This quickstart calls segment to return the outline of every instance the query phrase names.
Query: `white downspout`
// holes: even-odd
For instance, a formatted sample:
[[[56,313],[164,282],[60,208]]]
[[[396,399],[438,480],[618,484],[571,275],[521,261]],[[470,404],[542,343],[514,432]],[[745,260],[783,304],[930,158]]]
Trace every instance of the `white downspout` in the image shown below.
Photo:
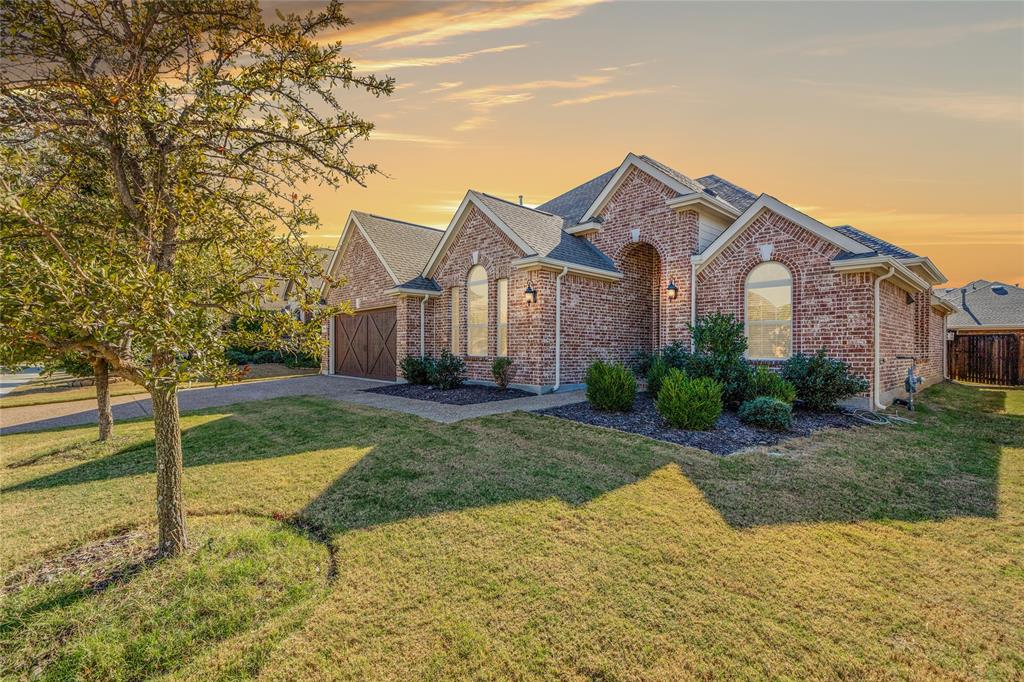
[[[563,266],[562,272],[556,278],[556,289],[555,350],[555,376],[553,392],[556,392],[560,387],[561,338],[561,286],[562,278],[567,274],[568,268]]]
[[[696,264],[691,262],[690,306],[690,325],[692,329],[696,322],[696,312],[697,308],[696,297],[696,291],[697,271]],[[690,348],[691,352],[695,352],[695,344],[692,332],[691,330]]]
[[[424,295],[420,303],[419,339],[420,343],[420,356],[421,358],[425,357],[425,306],[428,296]]]
[[[874,284],[874,350],[872,398],[873,409],[883,409],[886,407],[880,403],[881,394],[880,374],[880,285],[883,280],[887,279],[895,274],[895,268],[890,264],[889,270],[886,274],[876,278]]]

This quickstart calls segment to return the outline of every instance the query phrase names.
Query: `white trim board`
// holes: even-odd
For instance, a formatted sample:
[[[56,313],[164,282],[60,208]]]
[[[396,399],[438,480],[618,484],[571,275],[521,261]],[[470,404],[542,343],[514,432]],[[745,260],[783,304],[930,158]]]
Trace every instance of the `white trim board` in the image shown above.
[[[765,211],[771,211],[796,224],[804,229],[850,253],[859,254],[875,253],[872,249],[848,237],[826,225],[766,194],[762,194],[733,224],[714,240],[710,246],[701,253],[693,256],[690,260],[701,270],[730,244]]]

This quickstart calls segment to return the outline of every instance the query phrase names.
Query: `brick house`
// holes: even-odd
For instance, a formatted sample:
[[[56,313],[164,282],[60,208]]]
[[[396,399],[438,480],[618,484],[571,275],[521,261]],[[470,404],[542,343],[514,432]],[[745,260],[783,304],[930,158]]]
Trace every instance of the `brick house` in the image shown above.
[[[328,270],[341,284],[324,292],[328,301],[350,300],[356,312],[324,326],[330,350],[323,362],[323,372],[396,380],[396,365],[405,355],[436,355],[447,348],[465,359],[470,380],[489,383],[491,361],[502,354],[514,360],[514,384],[538,392],[579,387],[587,366],[597,358],[627,362],[634,351],[655,349],[677,340],[689,344],[688,325],[698,316],[718,311],[735,315],[747,327],[750,359],[776,366],[792,353],[821,349],[849,363],[872,384],[867,399],[883,404],[900,394],[911,356],[928,384],[944,377],[945,317],[956,308],[932,293],[946,279],[930,261],[849,226],[829,227],[766,194],[757,195],[711,174],[694,180],[646,156],[630,154],[616,167],[534,208],[469,190],[445,231],[358,212],[350,214]]]

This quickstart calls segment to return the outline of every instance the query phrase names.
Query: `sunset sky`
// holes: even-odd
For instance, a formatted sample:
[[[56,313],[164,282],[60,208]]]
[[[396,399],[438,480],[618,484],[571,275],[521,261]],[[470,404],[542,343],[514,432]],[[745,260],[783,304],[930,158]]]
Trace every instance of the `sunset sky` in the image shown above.
[[[382,101],[354,92],[342,93],[343,104],[377,124],[371,140],[358,146],[356,160],[377,162],[388,176],[372,178],[368,188],[311,189],[324,228],[312,236],[317,244],[333,246],[349,210],[357,209],[435,226],[445,226],[468,187],[535,205],[619,164],[628,151],[648,155],[693,177],[714,173],[758,193],[767,192],[830,225],[851,224],[933,259],[954,286],[976,278],[1024,282],[1024,6],[1020,3],[761,3],[575,2],[540,0],[526,3],[346,3],[346,11],[357,23],[339,34],[350,57],[364,70],[396,76],[399,90]]]

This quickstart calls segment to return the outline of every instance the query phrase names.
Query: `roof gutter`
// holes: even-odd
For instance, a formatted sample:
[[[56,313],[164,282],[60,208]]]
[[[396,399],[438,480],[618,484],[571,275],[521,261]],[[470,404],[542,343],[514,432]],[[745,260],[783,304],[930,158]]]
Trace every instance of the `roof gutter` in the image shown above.
[[[532,255],[513,261],[512,265],[518,269],[528,270],[532,269],[547,268],[551,270],[564,270],[571,273],[596,279],[610,281],[619,281],[625,276],[620,272],[582,265],[536,255]]]
[[[897,272],[894,266],[890,264],[888,272],[884,275],[876,277],[874,283],[874,294],[873,365],[872,398],[872,406],[875,411],[886,408],[881,403],[880,368],[881,357],[880,348],[880,286],[882,281],[894,276]]]

